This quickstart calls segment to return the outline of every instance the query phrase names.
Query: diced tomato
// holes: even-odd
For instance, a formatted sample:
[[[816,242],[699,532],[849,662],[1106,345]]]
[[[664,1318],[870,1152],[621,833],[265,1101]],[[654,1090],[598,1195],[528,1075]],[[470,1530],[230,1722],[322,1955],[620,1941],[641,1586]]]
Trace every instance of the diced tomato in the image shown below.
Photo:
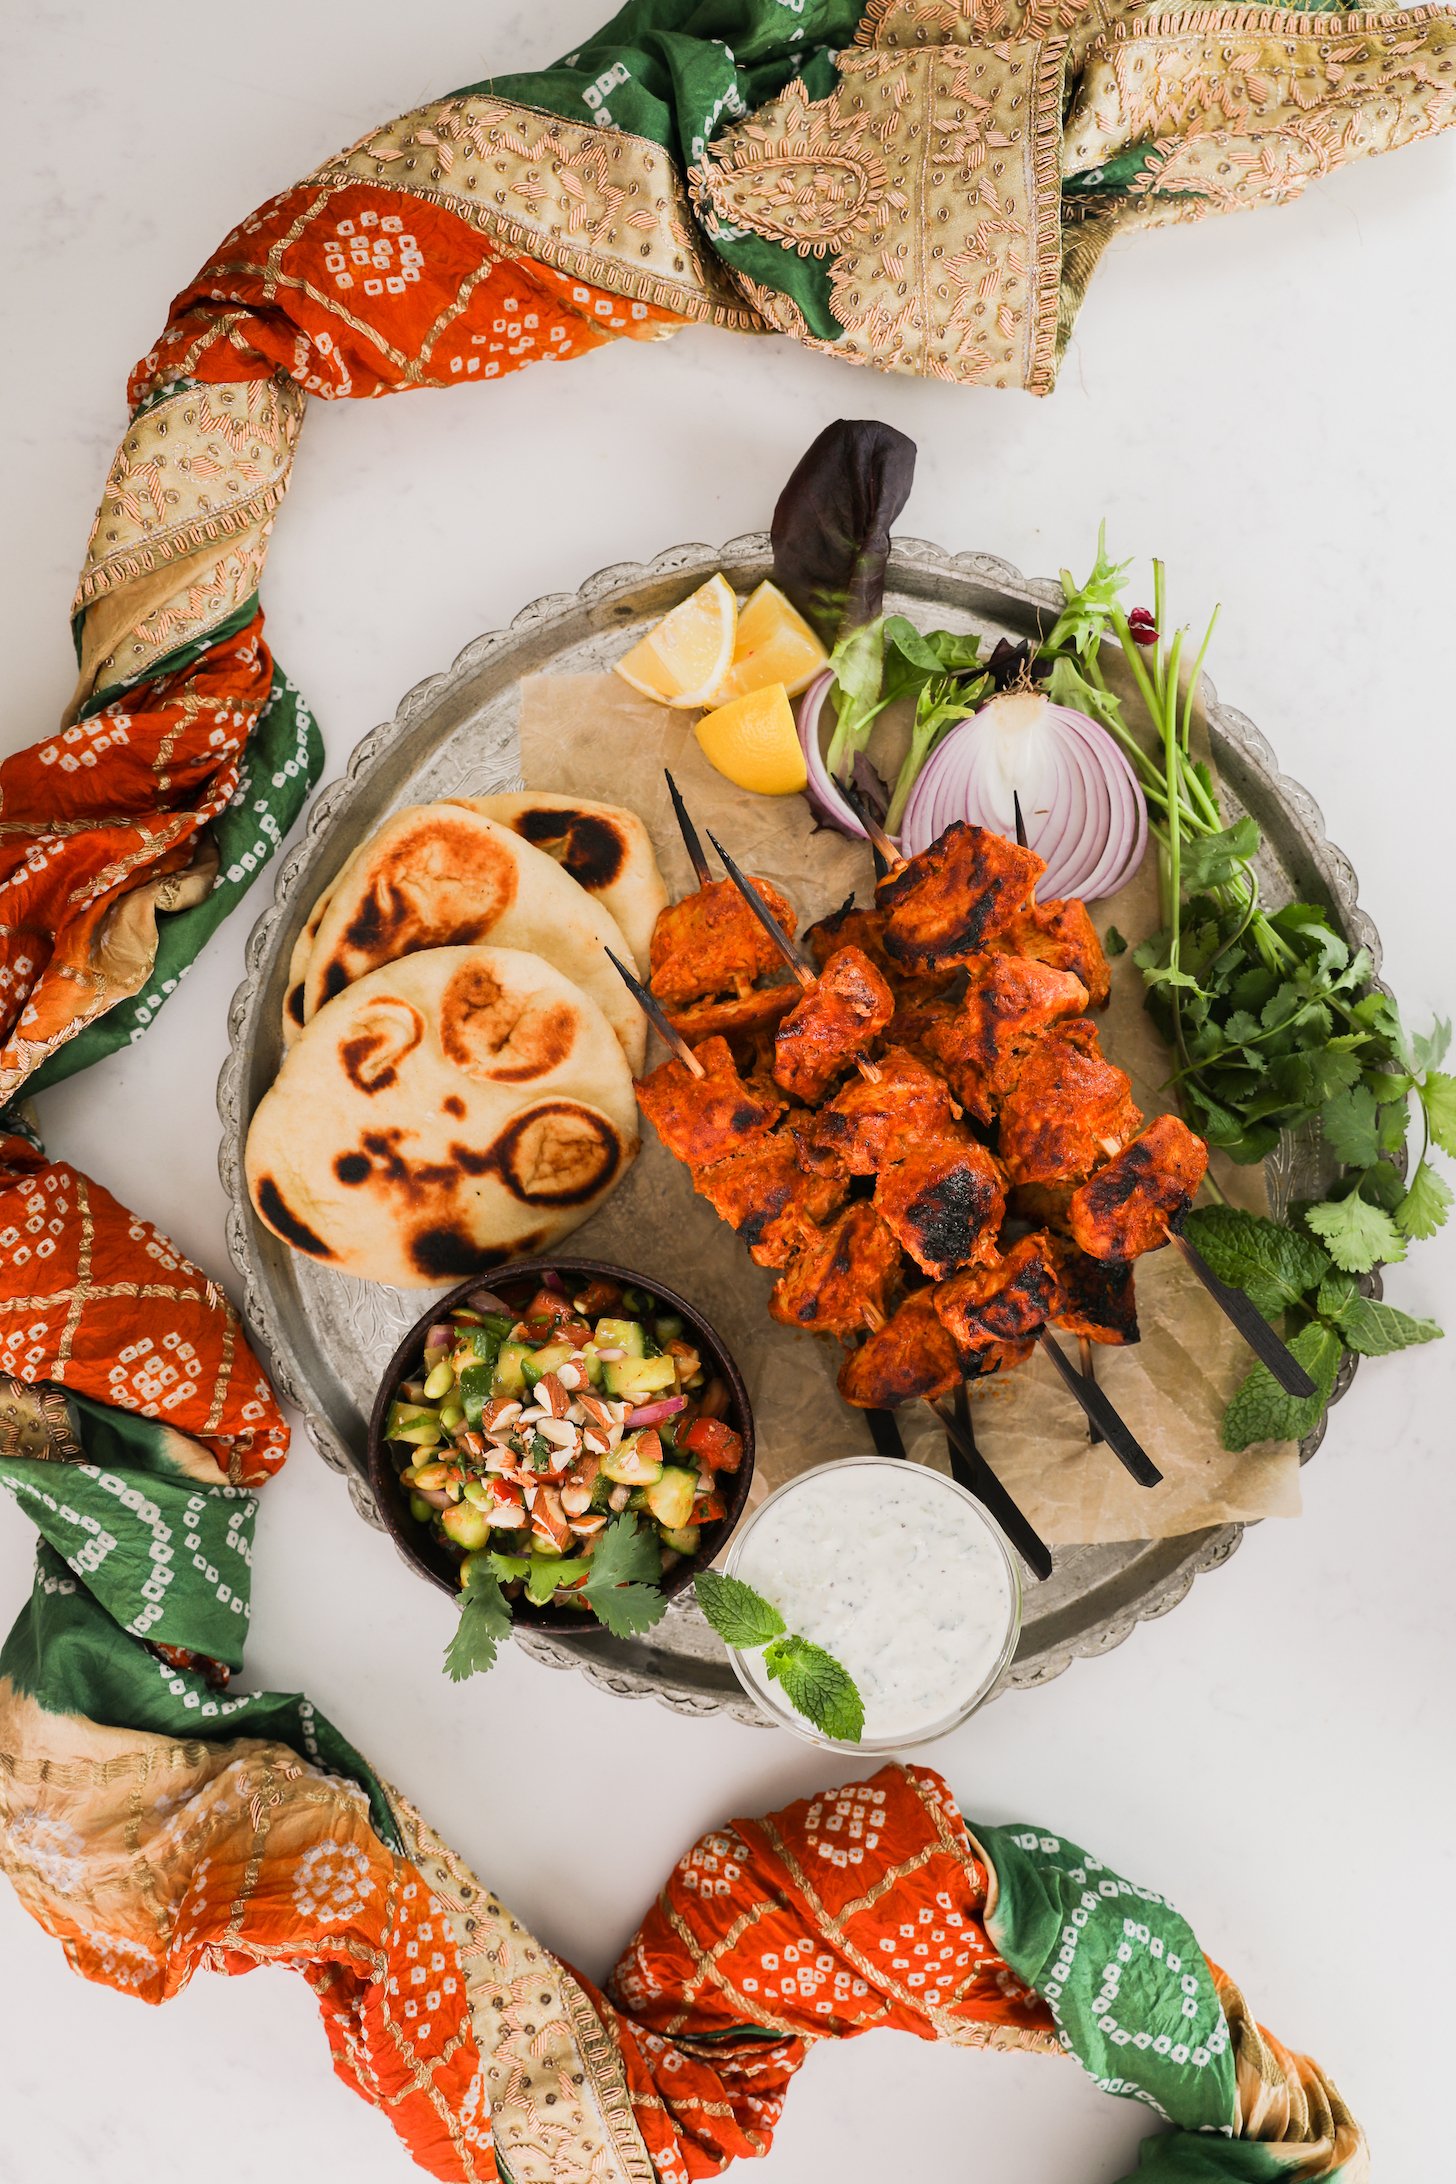
[[[702,1524],[721,1521],[727,1514],[726,1504],[722,1497],[715,1492],[695,1503],[692,1522]]]
[[[593,1278],[577,1293],[581,1311],[590,1321],[605,1315],[620,1314],[622,1299],[620,1285],[601,1278]]]
[[[522,1316],[528,1339],[541,1344],[554,1337],[580,1346],[592,1340],[592,1326],[575,1311],[569,1299],[553,1291],[543,1288],[536,1293]]]
[[[741,1437],[720,1420],[699,1416],[686,1431],[677,1435],[678,1446],[693,1455],[708,1472],[736,1472],[742,1462],[743,1448]]]

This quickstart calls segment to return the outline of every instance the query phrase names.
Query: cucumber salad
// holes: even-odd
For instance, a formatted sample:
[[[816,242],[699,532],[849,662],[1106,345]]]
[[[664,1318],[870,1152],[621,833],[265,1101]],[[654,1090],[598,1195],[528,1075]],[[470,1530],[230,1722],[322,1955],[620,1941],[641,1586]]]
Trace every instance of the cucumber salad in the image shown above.
[[[739,1469],[744,1444],[726,1420],[730,1393],[686,1336],[683,1320],[647,1291],[593,1277],[575,1294],[542,1285],[518,1316],[503,1299],[480,1294],[476,1309],[457,1307],[429,1329],[418,1375],[401,1384],[385,1423],[411,1513],[459,1562],[462,1589],[484,1564],[507,1598],[579,1607],[585,1616],[600,1611],[602,1593],[593,1586],[593,1558],[622,1517],[655,1546],[658,1577],[698,1551],[702,1528],[727,1514],[718,1476]]]

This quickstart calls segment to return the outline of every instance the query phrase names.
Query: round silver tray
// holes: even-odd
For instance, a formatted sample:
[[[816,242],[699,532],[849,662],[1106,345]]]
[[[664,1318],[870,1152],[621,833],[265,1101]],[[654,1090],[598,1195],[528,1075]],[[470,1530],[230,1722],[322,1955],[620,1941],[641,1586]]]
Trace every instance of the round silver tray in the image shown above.
[[[602,671],[657,617],[720,568],[742,593],[772,572],[767,534],[748,534],[720,547],[680,545],[646,564],[618,564],[595,575],[576,592],[537,599],[508,628],[473,641],[447,670],[410,690],[393,718],[360,741],[345,775],[318,793],[303,837],[280,865],[274,901],[258,920],[246,946],[246,975],[231,1003],[229,1057],[219,1080],[220,1170],[229,1199],[227,1243],[243,1285],[243,1308],[284,1397],[300,1410],[323,1460],[345,1476],[356,1509],[378,1523],[363,1473],[367,1421],[379,1371],[420,1309],[420,1296],[340,1277],[289,1251],[254,1216],[242,1179],[242,1149],[251,1112],[278,1068],[280,1013],[290,949],[311,905],[352,848],[400,804],[464,793],[488,793],[518,785],[517,686],[525,674]],[[1009,1685],[1019,1689],[1051,1681],[1077,1659],[1110,1651],[1142,1621],[1166,1614],[1185,1596],[1196,1576],[1229,1560],[1244,1528],[1233,1523],[1169,1540],[1059,1549],[1052,1579],[1032,1589]],[[1249,811],[1264,831],[1260,878],[1267,901],[1318,900],[1379,968],[1379,936],[1358,904],[1356,878],[1348,859],[1325,838],[1321,813],[1305,789],[1278,773],[1270,746],[1246,716],[1221,704],[1205,682],[1209,734],[1230,818]],[[764,1720],[739,1687],[720,1645],[689,1599],[677,1601],[648,1639],[522,1634],[518,1641],[547,1665],[574,1668],[624,1698],[652,1696],[678,1711]],[[901,538],[892,556],[885,608],[931,625],[1018,637],[1033,633],[1062,600],[1055,581],[1029,580],[1000,559]],[[1289,1140],[1269,1165],[1276,1205],[1314,1185],[1317,1148]],[[1335,1394],[1347,1387],[1354,1363],[1348,1358]],[[589,1223],[572,1247],[590,1248]],[[1323,1426],[1300,1451],[1312,1455]]]

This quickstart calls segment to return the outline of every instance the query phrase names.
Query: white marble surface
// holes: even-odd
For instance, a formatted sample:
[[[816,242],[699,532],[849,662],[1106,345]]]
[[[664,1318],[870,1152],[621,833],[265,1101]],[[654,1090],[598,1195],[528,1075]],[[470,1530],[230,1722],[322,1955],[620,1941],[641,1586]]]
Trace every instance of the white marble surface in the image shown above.
[[[1456,211],[1456,138],[1338,175],[1296,207],[1135,239],[1107,257],[1051,401],[873,378],[784,345],[700,332],[464,393],[334,408],[311,418],[265,580],[271,642],[325,724],[331,772],[406,687],[535,595],[685,538],[719,539],[765,522],[780,480],[817,428],[840,412],[880,414],[918,437],[921,473],[905,527],[952,546],[994,549],[1036,574],[1085,561],[1102,513],[1120,547],[1165,555],[1188,613],[1225,604],[1213,673],[1318,795],[1386,938],[1386,968],[1413,1016],[1456,1000],[1448,877],[1455,791],[1447,637],[1453,592],[1449,238]],[[1042,1692],[1008,1698],[931,1752],[973,1814],[1041,1818],[1172,1895],[1276,2030],[1322,2057],[1370,2129],[1381,2179],[1438,2175],[1452,1951],[1452,1344],[1364,1368],[1309,1476],[1304,1518],[1263,1527],[1170,1618]],[[157,0],[41,0],[0,17],[6,124],[0,625],[7,748],[48,731],[72,682],[66,609],[105,466],[122,428],[124,376],[161,325],[168,299],[240,215],[376,120],[495,68],[543,63],[593,26],[602,0],[438,0],[403,15],[377,0],[268,0],[204,14]],[[262,1503],[251,1679],[308,1690],[556,1948],[601,1975],[673,1858],[707,1823],[807,1791],[826,1768],[785,1734],[679,1720],[511,1658],[488,1681],[454,1690],[436,1672],[452,1611],[406,1576],[303,1442]],[[409,2173],[387,2125],[333,2080],[308,1991],[278,1974],[200,1979],[160,2017],[69,1975],[56,1948],[0,1891],[0,2178],[7,2184],[174,2184],[219,2161],[234,2184],[273,2184],[332,2166],[365,2184]],[[881,2034],[866,2049],[816,2053],[793,2094],[765,2184],[868,2184],[907,2161],[920,2173],[1101,2184],[1126,2170],[1145,2120],[1053,2061],[946,2053]],[[163,1224],[207,1268],[225,1269],[213,1091],[244,940],[266,880],[141,1044],[43,1101],[50,1143]],[[1456,1322],[1456,1232],[1391,1273],[1393,1300]],[[0,1600],[18,1607],[29,1584],[30,1528],[0,1507]]]

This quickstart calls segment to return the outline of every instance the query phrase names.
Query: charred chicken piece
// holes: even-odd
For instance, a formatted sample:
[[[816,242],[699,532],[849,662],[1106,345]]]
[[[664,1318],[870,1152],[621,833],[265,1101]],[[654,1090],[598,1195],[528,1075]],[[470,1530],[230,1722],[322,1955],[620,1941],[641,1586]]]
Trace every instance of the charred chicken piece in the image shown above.
[[[967,1130],[953,1126],[924,1141],[906,1146],[902,1157],[879,1173],[872,1202],[882,1221],[924,1272],[939,1280],[961,1267],[987,1263],[996,1256],[998,1235],[1005,1208],[1004,1182],[996,1160]]]
[[[834,912],[807,928],[803,937],[818,967],[822,970],[833,953],[847,945],[858,947],[887,978],[897,975],[897,967],[886,952],[884,942],[885,913],[877,907],[857,907],[851,896]]]
[[[908,1296],[892,1316],[844,1360],[839,1376],[839,1390],[848,1403],[863,1408],[892,1408],[920,1398],[935,1399],[953,1391],[964,1377],[955,1346],[935,1311],[933,1287],[928,1286]]]
[[[1130,1097],[1130,1079],[1102,1056],[1095,1025],[1079,1017],[1050,1028],[1026,1050],[1016,1082],[1001,1104],[999,1148],[1008,1175],[1017,1185],[1077,1181],[1089,1175],[1135,1135],[1144,1118]]]
[[[991,1267],[963,1272],[937,1286],[934,1292],[935,1309],[962,1358],[973,1359],[993,1346],[1034,1342],[1054,1308],[1057,1297],[1057,1275],[1048,1238],[1038,1232],[1019,1241]]]
[[[893,962],[914,972],[946,971],[995,946],[1031,906],[1034,885],[1046,865],[1033,852],[987,830],[957,820],[930,847],[877,884],[876,905],[885,913],[884,946]]]
[[[1049,1240],[1057,1285],[1055,1305],[1049,1316],[1053,1324],[1074,1336],[1107,1345],[1127,1345],[1140,1341],[1132,1265],[1119,1260],[1097,1261],[1059,1237]]]
[[[949,1129],[960,1115],[945,1081],[911,1054],[892,1045],[877,1058],[880,1080],[875,1084],[856,1077],[848,1081],[829,1102],[802,1123],[794,1122],[801,1163],[818,1174],[874,1176],[910,1145]]]
[[[663,1006],[670,1023],[691,1046],[713,1036],[722,1036],[731,1041],[750,1041],[763,1030],[773,1031],[798,999],[799,989],[793,982],[751,988],[746,994],[709,997],[676,1006]]]
[[[774,1287],[769,1302],[770,1315],[785,1325],[843,1338],[886,1316],[888,1295],[898,1274],[902,1254],[896,1241],[867,1202],[852,1205],[810,1239]]]
[[[669,1152],[691,1166],[706,1165],[722,1159],[772,1130],[788,1103],[770,1082],[742,1079],[726,1041],[717,1036],[704,1041],[695,1053],[705,1072],[699,1079],[676,1057],[661,1064],[635,1085],[638,1104]]]
[[[1106,1005],[1110,992],[1110,970],[1105,953],[1083,901],[1075,898],[1041,904],[1032,903],[999,944],[1018,956],[1035,960],[1077,977],[1087,989],[1087,1006],[1100,1009]]]
[[[807,1173],[799,1162],[797,1145],[788,1122],[766,1136],[724,1159],[693,1171],[694,1188],[741,1237],[757,1264],[783,1268],[845,1204],[848,1180]]]
[[[923,1012],[920,1033],[924,1053],[943,1071],[957,1097],[977,1120],[989,1125],[1001,1098],[1014,1086],[1024,1053],[1040,1033],[1060,1019],[1078,1016],[1087,1003],[1087,989],[1078,978],[1037,961],[996,953],[971,959],[966,994],[957,1008]]]
[[[1167,1242],[1167,1229],[1179,1229],[1202,1182],[1208,1163],[1208,1147],[1179,1118],[1169,1114],[1158,1117],[1137,1139],[1099,1169],[1073,1194],[1068,1211],[1072,1237],[1082,1251],[1099,1260],[1130,1260]]]
[[[895,1000],[891,988],[862,949],[847,945],[830,956],[820,977],[804,990],[796,1007],[781,1023],[777,1037],[774,1075],[780,1086],[808,1105],[818,1104],[833,1081],[865,1051],[894,1014]]]
[[[745,995],[758,979],[781,970],[779,953],[734,885],[726,879],[707,883],[661,912],[655,924],[650,947],[650,990],[668,1007],[728,993]],[[797,923],[792,905],[769,882],[757,878],[752,882],[783,929],[792,936]]]

